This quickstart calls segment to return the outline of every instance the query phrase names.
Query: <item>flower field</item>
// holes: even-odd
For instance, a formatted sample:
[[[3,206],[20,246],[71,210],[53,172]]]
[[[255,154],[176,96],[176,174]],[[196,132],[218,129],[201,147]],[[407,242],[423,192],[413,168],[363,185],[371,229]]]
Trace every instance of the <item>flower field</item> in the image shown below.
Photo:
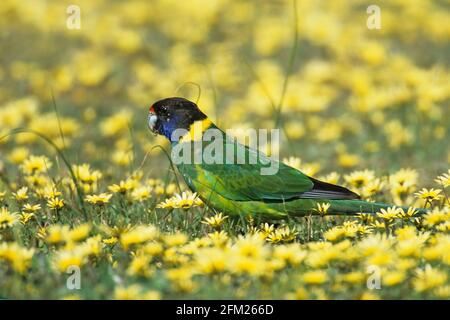
[[[380,28],[369,28],[371,1],[355,0],[322,1],[178,0],[127,1],[79,0],[74,8],[70,2],[47,0],[0,0],[0,285],[0,298],[21,299],[450,299],[450,7],[449,1],[395,0],[379,4]],[[318,204],[315,215],[275,221],[261,219],[255,211],[239,218],[212,209],[188,189],[169,161],[170,143],[148,131],[146,119],[150,105],[158,99],[180,95],[195,102],[221,128],[281,128],[279,146],[282,161],[317,179],[349,188],[366,200],[393,204],[375,214],[329,215],[327,203]],[[427,214],[419,214],[415,208],[428,208]]]

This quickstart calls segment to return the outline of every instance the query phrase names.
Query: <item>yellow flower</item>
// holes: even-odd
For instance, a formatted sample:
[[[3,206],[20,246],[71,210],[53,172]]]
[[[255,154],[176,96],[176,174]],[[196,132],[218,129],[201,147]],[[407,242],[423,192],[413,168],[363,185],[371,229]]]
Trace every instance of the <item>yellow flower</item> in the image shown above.
[[[159,234],[157,228],[151,225],[143,226],[138,226],[131,230],[122,234],[120,238],[121,244],[125,250],[128,250],[130,246],[140,244],[155,239]]]
[[[130,151],[126,150],[117,150],[113,153],[112,158],[113,162],[118,165],[123,166],[127,166],[132,162],[134,158],[134,154]]]
[[[316,211],[322,216],[326,215],[331,205],[331,203],[317,203],[317,208],[314,210]]]
[[[153,273],[153,272],[150,268],[150,264],[152,257],[147,255],[141,254],[139,254],[134,256],[127,269],[127,274],[131,276],[148,277],[150,277]]]
[[[229,238],[226,232],[222,230],[221,232],[217,231],[208,234],[208,239],[210,239],[215,246],[222,247],[226,245],[229,239]]]
[[[110,65],[110,61],[103,56],[101,56],[98,52],[92,51],[85,51],[78,54],[75,58],[76,69],[77,69],[76,75],[79,82],[84,85],[90,87],[99,85],[105,78],[109,73]],[[103,125],[102,128],[103,131]]]
[[[22,187],[14,193],[13,194],[14,198],[18,201],[21,202],[27,200],[29,198],[28,195],[28,188],[26,187]]]
[[[29,155],[29,151],[27,148],[19,147],[12,150],[8,157],[9,161],[10,161],[15,164],[18,165],[22,164],[28,156]]]
[[[169,196],[174,195],[177,189],[177,188],[176,184],[172,183],[171,183],[166,186],[166,187],[163,191],[163,193]]]
[[[124,226],[116,226],[118,225],[111,227],[107,225],[103,224],[99,226],[102,231],[108,235],[114,237],[118,237],[118,238],[123,234],[128,232],[132,229],[132,225],[130,224],[128,224]]]
[[[103,194],[95,195],[90,195],[86,196],[86,201],[94,205],[102,206],[108,203],[110,200],[112,196],[112,194],[102,193]]]
[[[46,199],[53,199],[58,197],[62,195],[62,193],[56,189],[57,188],[53,185],[52,185],[45,187],[45,188],[42,193],[42,196]]]
[[[379,220],[372,222],[370,225],[372,228],[381,230],[385,230],[386,228],[386,221],[377,221]]]
[[[437,177],[435,180],[436,182],[444,188],[448,188],[446,187],[450,186],[450,168],[447,173],[443,173],[442,175]]]
[[[197,197],[197,193],[193,193],[193,194],[187,192],[183,192],[181,195],[177,194],[173,197],[157,205],[157,208],[161,208],[166,209],[168,208],[173,209],[175,208],[188,209],[192,207],[198,206],[202,206],[203,202]]]
[[[425,269],[416,269],[416,276],[413,282],[413,286],[416,291],[421,292],[425,291],[439,287],[445,283],[447,279],[447,274],[439,269],[434,268],[429,265],[425,265]]]
[[[298,233],[295,229],[296,228],[290,229],[288,225],[284,227],[280,228],[271,233],[267,236],[267,241],[272,243],[287,242],[293,241],[297,237]]]
[[[394,185],[398,185],[405,186],[409,188],[413,188],[417,183],[418,178],[418,174],[416,170],[410,169],[400,169],[400,170],[393,174],[389,176],[389,183],[394,186]]]
[[[58,244],[66,241],[67,238],[70,230],[71,229],[67,226],[53,225],[46,230],[45,235],[45,239],[47,243],[54,244]]]
[[[382,192],[385,182],[379,179],[372,179],[368,184],[363,187],[362,186],[361,195],[365,198],[369,198],[373,196]]]
[[[151,187],[156,187],[158,185],[164,183],[159,179],[154,179],[152,178],[147,180],[147,184]]]
[[[404,145],[409,145],[413,139],[413,136],[410,130],[406,127],[397,119],[386,122],[384,126],[384,132],[387,137],[389,146],[394,150],[399,148]]]
[[[110,245],[111,246],[117,243],[118,239],[119,238],[114,237],[110,237],[110,238],[105,239],[104,238],[102,242],[107,245]]]
[[[74,242],[78,242],[83,240],[88,237],[89,233],[90,233],[91,227],[89,224],[82,224],[77,226],[70,230],[67,234],[67,239]]]
[[[76,178],[82,182],[91,185],[97,182],[102,176],[101,172],[99,171],[92,171],[89,164],[84,164],[80,165],[74,165],[72,168]]]
[[[158,256],[162,254],[164,249],[162,244],[157,242],[150,242],[141,247],[142,252],[146,254],[147,255],[154,256]]]
[[[279,259],[287,263],[288,264],[295,266],[299,265],[305,258],[307,254],[306,250],[302,250],[298,244],[294,243],[290,244],[277,246],[274,249],[273,256],[275,259]]]
[[[0,262],[2,259],[9,262],[13,270],[22,274],[26,272],[30,266],[32,258],[34,254],[34,249],[29,249],[21,247],[16,243],[12,243],[4,242],[0,244]]]
[[[339,226],[338,226],[330,229],[323,233],[323,237],[328,241],[333,241],[331,242],[337,241],[344,237],[345,237],[346,233],[345,229]]]
[[[173,234],[168,234],[163,237],[164,242],[167,246],[171,247],[180,246],[184,244],[188,241],[188,237],[186,234],[182,233],[177,233]]]
[[[117,300],[157,300],[161,299],[161,294],[157,291],[152,290],[144,291],[140,286],[135,284],[136,285],[131,285],[127,287],[123,286],[117,287],[114,292],[114,298]]]
[[[83,252],[83,254],[89,257],[96,257],[100,255],[102,248],[102,244],[101,237],[100,235],[96,235],[87,239],[83,242],[80,243],[77,248]]]
[[[43,227],[39,227],[37,230],[36,237],[39,239],[45,239],[47,236],[47,228]]]
[[[416,266],[417,266],[417,262],[418,263],[416,259],[411,259],[401,259],[396,262],[396,268],[400,271],[407,271]]]
[[[369,170],[366,170],[362,171],[355,171],[349,174],[344,176],[344,180],[350,185],[356,188],[361,188],[367,186],[375,177],[374,172]]]
[[[267,256],[269,252],[267,246],[266,246],[262,237],[256,234],[252,235],[241,236],[237,239],[232,249],[236,252],[241,256],[256,258],[263,258]]]
[[[322,243],[310,243],[310,250],[308,255],[305,261],[307,265],[313,268],[319,268],[324,267],[333,261],[343,257],[342,250],[339,246],[334,246],[328,242]]]
[[[267,270],[265,261],[260,259],[251,258],[246,256],[232,256],[229,261],[229,265],[228,267],[231,272],[240,275],[247,275],[257,277],[261,276],[265,274]]]
[[[39,204],[33,205],[29,204],[25,204],[22,209],[23,212],[26,213],[35,213],[40,210],[41,210],[41,205]]]
[[[415,192],[416,197],[417,197],[426,201],[427,202],[432,203],[430,202],[435,201],[440,199],[444,196],[440,195],[440,194],[442,190],[438,189],[432,189],[434,188],[429,189],[423,188],[422,190],[416,193]]]
[[[444,222],[448,221],[450,218],[450,212],[447,212],[438,208],[437,208],[423,216],[423,223],[425,226],[432,227]]]
[[[439,298],[444,299],[449,299],[450,297],[450,286],[448,285],[446,286],[439,287],[434,290],[434,294]]]
[[[409,239],[400,241],[397,243],[396,250],[399,256],[403,257],[407,257],[411,256],[416,258],[420,256],[420,251],[424,244],[428,238],[429,235],[427,233],[416,236],[415,236]]]
[[[411,239],[415,237],[417,233],[417,229],[413,226],[405,226],[405,227],[398,229],[395,232],[396,235],[398,240],[401,241]]]
[[[135,181],[131,179],[126,179],[128,180],[122,181],[121,180],[119,184],[114,184],[108,188],[111,192],[115,193],[119,193],[124,195],[133,190],[136,188],[136,181]]]
[[[42,188],[43,187],[47,186],[50,182],[49,183],[49,178],[41,175],[34,175],[32,176],[25,176],[25,180],[29,186],[35,189],[36,189],[36,194],[40,195]]]
[[[266,239],[273,231],[274,233],[275,228],[273,224],[264,223],[259,230],[259,231],[263,236]]]
[[[360,162],[360,158],[358,155],[346,153],[342,153],[344,154],[340,154],[338,158],[339,165],[343,167],[344,168],[351,168],[356,166]]]
[[[360,300],[378,300],[381,298],[378,295],[370,291],[367,291],[365,292],[361,295]]]
[[[110,137],[128,131],[129,126],[132,119],[132,114],[129,110],[124,110],[119,112],[104,120],[100,125],[101,131],[105,136]]]
[[[71,295],[67,295],[62,298],[62,300],[74,301],[81,300],[81,297],[79,295],[75,294],[69,294]]]
[[[450,221],[447,221],[437,226],[436,229],[441,232],[446,233],[449,231],[450,231]]]
[[[310,176],[314,176],[318,173],[320,169],[320,165],[316,163],[302,163],[301,159],[296,157],[290,157],[288,158],[284,158],[282,162],[289,166],[290,166],[297,169]]]
[[[114,295],[116,300],[138,300],[140,296],[141,289],[140,286],[136,285],[132,285],[128,287],[117,287],[115,290]]]
[[[163,254],[164,262],[169,265],[187,265],[189,259],[187,255],[181,254],[184,250],[187,253],[189,253],[189,249],[188,247],[180,248],[175,247],[171,247],[167,249],[163,252]]]
[[[352,284],[360,284],[364,282],[367,276],[367,274],[363,272],[359,271],[355,271],[342,275],[341,278],[343,282],[346,282]]]
[[[47,157],[43,156],[31,156],[25,160],[22,165],[22,169],[24,173],[28,175],[32,175],[41,173],[46,172],[52,167],[52,163]]]
[[[389,265],[393,263],[395,258],[395,253],[392,251],[379,251],[367,258],[366,263],[367,261],[367,265],[385,266]]]
[[[382,252],[387,252],[392,248],[393,240],[392,238],[381,234],[375,234],[363,239],[357,243],[357,247],[360,251],[363,256],[368,257],[375,254]]]
[[[25,213],[21,213],[20,218],[20,224],[21,222],[24,226],[27,223],[35,216],[34,213],[27,213],[23,212]]]
[[[191,292],[194,288],[194,284],[192,280],[193,275],[195,274],[195,270],[192,268],[185,267],[182,267],[178,268],[170,269],[166,270],[166,275],[169,280],[180,290],[184,292]]]
[[[219,213],[211,217],[207,217],[200,223],[206,224],[214,228],[220,228],[221,226],[228,217],[227,216],[223,216],[223,213]]]
[[[333,184],[337,184],[339,183],[340,175],[336,172],[332,172],[326,175],[321,177],[320,180],[324,181],[325,182]]]
[[[369,234],[373,231],[370,227],[359,224],[355,221],[346,221],[342,226],[345,232],[345,236],[350,238],[354,238],[358,235],[364,235]]]
[[[57,198],[52,198],[47,201],[47,207],[53,210],[61,210],[65,205],[64,200]]]
[[[151,290],[148,291],[143,293],[142,293],[140,297],[143,300],[161,300],[161,293],[157,291]]]
[[[85,254],[80,250],[75,249],[73,250],[66,250],[58,251],[54,257],[53,261],[53,265],[55,269],[62,273],[68,272],[69,268],[74,267],[82,267],[87,261]]]
[[[18,218],[16,214],[12,213],[10,213],[8,209],[3,207],[3,208],[0,209],[0,230],[12,227],[18,220]]]
[[[401,208],[400,215],[401,217],[407,219],[408,219],[414,216],[418,213],[417,209],[413,207],[408,207],[407,211],[406,212],[402,209]]]
[[[356,217],[364,223],[370,223],[374,221],[374,216],[372,214],[362,213],[358,213]]]
[[[138,188],[132,192],[132,198],[136,201],[142,202],[149,199],[151,196],[151,194],[152,188],[145,186]]]
[[[228,256],[227,252],[221,249],[217,248],[205,248],[197,251],[195,258],[196,266],[201,273],[211,274],[212,273],[219,273],[225,270],[228,262]]]
[[[403,282],[406,277],[405,273],[400,271],[390,271],[392,272],[388,272],[383,275],[382,276],[382,281],[384,285],[389,286],[394,286]]]
[[[301,277],[302,281],[307,284],[318,285],[325,284],[328,280],[328,276],[326,272],[322,270],[318,270],[314,271],[309,271],[304,273]]]
[[[291,300],[305,300],[309,298],[308,291],[303,287],[298,287],[295,292],[291,293],[289,293],[286,295],[286,299]]]
[[[379,210],[381,211],[376,213],[377,217],[389,222],[397,218],[399,218],[402,211],[400,208],[394,207],[389,207],[386,209],[381,209]]]
[[[404,200],[410,194],[415,191],[418,178],[418,174],[416,170],[408,169],[402,169],[389,176],[389,185],[391,194],[396,204],[403,204]]]
[[[371,65],[378,65],[382,63],[386,58],[386,51],[385,46],[383,46],[380,42],[376,41],[367,41],[362,44],[362,48],[359,51],[361,55],[361,58]]]

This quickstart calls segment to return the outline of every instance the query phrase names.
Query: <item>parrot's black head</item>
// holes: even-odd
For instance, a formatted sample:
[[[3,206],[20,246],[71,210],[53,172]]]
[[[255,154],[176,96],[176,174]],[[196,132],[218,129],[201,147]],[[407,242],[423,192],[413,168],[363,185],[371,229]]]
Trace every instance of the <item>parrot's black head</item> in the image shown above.
[[[166,136],[170,140],[173,132],[177,129],[182,129],[189,130],[191,125],[196,121],[203,120],[207,118],[205,114],[201,112],[195,103],[183,98],[175,97],[160,100],[154,103],[150,108],[148,118],[148,125],[151,131],[158,134]]]

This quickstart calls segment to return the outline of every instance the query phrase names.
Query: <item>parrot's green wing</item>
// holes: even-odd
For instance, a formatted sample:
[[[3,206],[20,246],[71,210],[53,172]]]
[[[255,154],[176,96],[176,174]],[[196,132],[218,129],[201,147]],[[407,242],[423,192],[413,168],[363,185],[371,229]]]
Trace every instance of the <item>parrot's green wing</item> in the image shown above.
[[[279,202],[302,198],[333,199],[355,199],[359,197],[345,188],[322,182],[309,177],[298,170],[268,157],[260,152],[238,143],[234,139],[226,138],[224,142],[223,154],[218,158],[222,157],[222,163],[208,164],[204,162],[200,164],[182,164],[178,166],[187,183],[194,189],[207,189],[211,192],[215,192],[228,199],[236,201],[272,201]],[[230,153],[231,148],[235,148],[235,153]]]

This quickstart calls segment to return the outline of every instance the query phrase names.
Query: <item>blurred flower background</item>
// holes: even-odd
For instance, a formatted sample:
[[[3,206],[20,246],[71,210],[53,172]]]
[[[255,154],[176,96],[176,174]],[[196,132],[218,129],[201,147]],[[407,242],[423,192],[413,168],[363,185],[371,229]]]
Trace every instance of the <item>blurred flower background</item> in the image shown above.
[[[450,74],[449,70],[450,6],[448,0],[380,1],[381,29],[370,29],[367,25],[369,1],[358,0],[318,1],[307,0],[289,1],[200,0],[178,1],[174,0],[86,1],[4,0],[0,4],[0,139],[0,296],[19,298],[171,298],[175,297],[300,298],[449,298],[449,180]],[[168,143],[148,132],[145,120],[149,106],[158,99],[177,95],[194,100],[221,128],[282,128],[280,147],[283,160],[310,175],[352,188],[366,199],[408,205],[433,207],[433,212],[424,217],[394,209],[379,213],[377,217],[335,218],[326,216],[326,205],[317,209],[324,217],[272,225],[247,221],[242,224],[204,207],[197,197],[178,186],[161,147],[168,149]],[[74,293],[66,288],[67,267],[79,265],[90,282]],[[380,266],[383,276],[383,291],[366,289],[366,265]],[[27,128],[46,136],[59,148],[59,153],[35,133],[6,134],[17,128]],[[79,8],[79,27],[72,28],[77,19],[72,7]]]

